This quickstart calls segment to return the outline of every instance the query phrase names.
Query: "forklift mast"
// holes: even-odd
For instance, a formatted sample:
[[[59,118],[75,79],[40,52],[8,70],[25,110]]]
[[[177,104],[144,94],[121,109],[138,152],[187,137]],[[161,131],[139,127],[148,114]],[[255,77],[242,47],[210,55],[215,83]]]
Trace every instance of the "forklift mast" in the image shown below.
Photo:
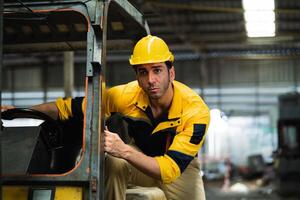
[[[8,0],[4,2],[0,0],[0,24],[1,34],[0,53],[1,57],[0,70],[1,76],[2,58],[2,47],[4,53],[48,52],[86,50],[86,71],[84,75],[86,81],[84,118],[81,155],[79,162],[69,171],[62,173],[41,173],[37,174],[25,173],[4,173],[2,168],[0,180],[2,192],[1,197],[6,200],[16,199],[14,195],[18,194],[23,199],[34,200],[40,195],[46,200],[62,199],[91,200],[104,200],[104,155],[102,143],[102,138],[104,119],[104,106],[102,102],[102,96],[105,89],[105,80],[106,56],[107,48],[114,49],[133,47],[135,41],[150,33],[148,25],[139,11],[127,1],[123,0],[48,0],[41,1],[29,0]],[[11,137],[1,133],[1,153],[10,151],[12,146],[4,145],[2,138]],[[1,162],[0,169],[8,163]],[[21,148],[18,153],[23,153]]]
[[[0,107],[2,106],[1,102],[2,96],[2,55],[3,37],[3,0],[0,0]],[[1,150],[0,153],[0,176],[2,173],[2,155]],[[0,200],[2,200],[2,179],[0,179]],[[2,136],[2,122],[1,120],[0,135],[0,140],[1,142]],[[2,149],[2,146],[0,141],[0,150]],[[1,118],[1,111],[0,113],[0,120]]]

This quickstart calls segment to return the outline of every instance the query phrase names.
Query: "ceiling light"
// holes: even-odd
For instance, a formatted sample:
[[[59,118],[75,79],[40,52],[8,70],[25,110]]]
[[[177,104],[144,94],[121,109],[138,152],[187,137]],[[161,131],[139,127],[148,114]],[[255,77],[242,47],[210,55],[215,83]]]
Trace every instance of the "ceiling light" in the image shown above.
[[[274,5],[274,0],[242,0],[243,8],[248,10],[274,10],[275,6]]]
[[[245,11],[244,14],[244,19],[248,22],[274,22],[275,20],[275,18],[274,11],[270,11],[272,10],[268,11]]]
[[[255,22],[250,22],[252,23],[247,22],[246,25],[246,26],[248,37],[274,37],[275,35],[275,24],[273,21],[273,23]]]
[[[243,0],[244,16],[244,17],[246,24],[245,24],[248,37],[274,37],[275,35],[275,25],[274,0]]]

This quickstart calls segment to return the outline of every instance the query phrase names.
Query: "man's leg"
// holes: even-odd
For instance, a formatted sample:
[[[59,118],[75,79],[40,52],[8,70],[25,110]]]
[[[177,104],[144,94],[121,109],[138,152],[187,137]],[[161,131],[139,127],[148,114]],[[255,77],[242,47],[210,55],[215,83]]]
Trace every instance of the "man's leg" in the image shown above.
[[[126,195],[126,191],[130,174],[130,164],[125,160],[108,155],[107,155],[105,159],[105,199],[108,200],[125,200]]]
[[[126,196],[126,191],[128,184],[132,184],[133,186],[152,187],[161,187],[161,181],[157,180],[146,175],[135,168],[125,160],[108,155],[107,154],[105,162],[105,189],[105,200],[125,200]]]
[[[200,165],[199,161],[195,158],[177,180],[170,184],[163,185],[162,188],[166,195],[168,200],[181,200],[185,199],[190,200],[205,200],[205,195],[203,183],[202,178],[200,175]]]
[[[131,189],[127,190],[127,195],[128,199],[137,199],[158,200],[166,200],[166,197],[164,193],[160,188],[162,187],[162,182],[159,180],[157,180],[146,175],[140,171],[133,167],[132,167],[130,180],[128,184],[133,184],[132,185]]]
[[[157,180],[143,173],[137,169],[133,167],[131,169],[131,174],[130,178],[129,183],[130,184],[137,186],[146,187],[157,187],[161,188],[162,182],[159,180]]]

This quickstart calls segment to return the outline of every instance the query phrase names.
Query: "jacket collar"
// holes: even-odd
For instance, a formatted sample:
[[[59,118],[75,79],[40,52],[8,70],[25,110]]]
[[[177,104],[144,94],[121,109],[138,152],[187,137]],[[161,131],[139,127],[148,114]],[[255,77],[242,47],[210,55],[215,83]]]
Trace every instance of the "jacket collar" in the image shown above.
[[[142,90],[142,88],[138,86],[138,89],[137,94],[134,99],[134,103],[136,107],[140,108],[141,110],[145,111],[147,107],[148,107],[150,103],[146,93]]]
[[[173,91],[174,89],[173,99],[168,114],[168,120],[175,120],[181,117],[182,111],[182,99],[181,94],[178,88],[178,85],[176,81],[173,81]],[[146,93],[139,87],[138,90],[138,92],[135,98],[134,97],[134,102],[135,106],[139,108],[144,111],[146,110],[146,109],[150,104],[149,99]]]
[[[169,110],[168,118],[169,120],[173,120],[181,117],[182,113],[182,101],[181,92],[179,90],[178,85],[176,81],[173,81],[173,89],[174,91],[173,98],[170,109]]]

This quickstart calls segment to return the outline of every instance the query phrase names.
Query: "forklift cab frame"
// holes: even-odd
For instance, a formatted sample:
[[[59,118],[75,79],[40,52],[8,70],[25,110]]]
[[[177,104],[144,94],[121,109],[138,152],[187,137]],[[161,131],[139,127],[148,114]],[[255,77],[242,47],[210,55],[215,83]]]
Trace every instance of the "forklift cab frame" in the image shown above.
[[[15,199],[17,194],[20,200],[41,198],[46,200],[61,199],[74,199],[78,200],[85,199],[104,199],[104,152],[101,144],[104,120],[102,93],[105,89],[105,73],[107,48],[120,48],[119,39],[129,42],[133,46],[134,42],[149,33],[148,25],[139,11],[125,0],[63,0],[49,0],[43,1],[25,0],[21,1],[15,0],[7,0],[3,5],[3,13],[1,21],[3,40],[3,53],[37,52],[44,51],[71,51],[81,49],[86,49],[86,75],[85,98],[86,98],[83,130],[82,155],[80,160],[73,169],[61,174],[9,174],[1,173],[1,181],[2,199],[6,200]],[[2,65],[2,48],[1,55],[0,72]],[[2,143],[1,148],[5,148]]]

